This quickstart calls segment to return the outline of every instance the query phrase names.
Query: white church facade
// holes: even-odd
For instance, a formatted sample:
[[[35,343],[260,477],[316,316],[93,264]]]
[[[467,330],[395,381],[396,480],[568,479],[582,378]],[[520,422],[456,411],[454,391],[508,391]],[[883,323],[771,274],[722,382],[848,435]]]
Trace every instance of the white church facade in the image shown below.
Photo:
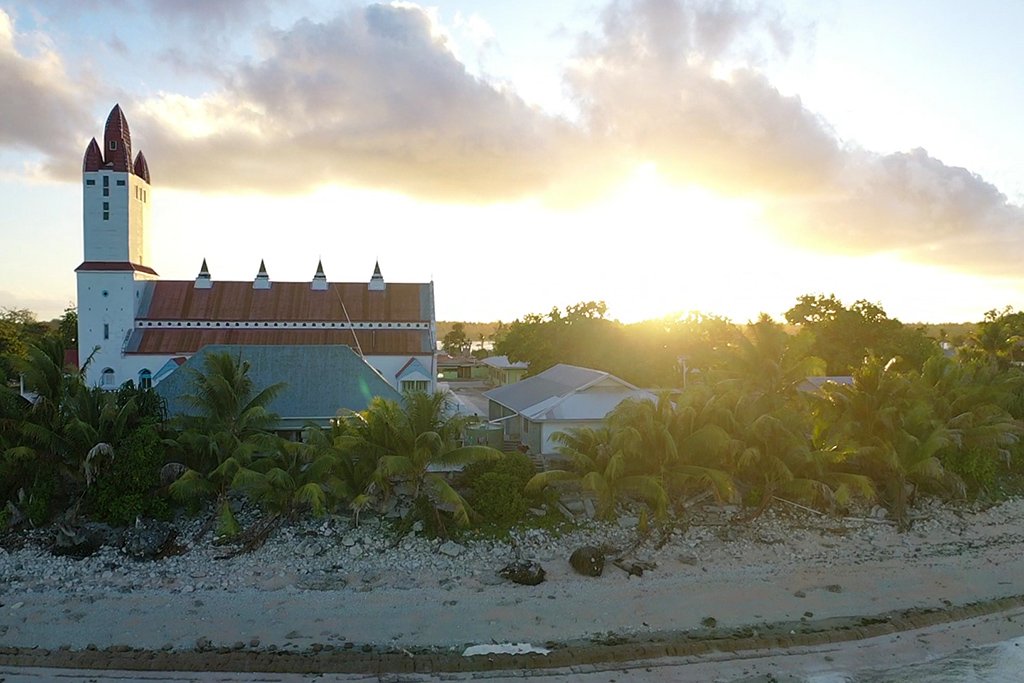
[[[147,236],[152,188],[147,160],[140,150],[133,160],[129,126],[119,106],[115,106],[106,120],[102,148],[95,138],[87,146],[83,163],[83,204],[84,262],[76,269],[77,279],[79,364],[88,362],[86,382],[113,389],[130,380],[142,386],[156,385],[206,345],[349,346],[397,390],[436,388],[436,328],[433,283],[388,283],[383,279],[378,263],[369,282],[329,282],[320,263],[308,282],[272,282],[262,262],[253,281],[220,281],[213,278],[204,261],[196,280],[162,280],[152,267]]]

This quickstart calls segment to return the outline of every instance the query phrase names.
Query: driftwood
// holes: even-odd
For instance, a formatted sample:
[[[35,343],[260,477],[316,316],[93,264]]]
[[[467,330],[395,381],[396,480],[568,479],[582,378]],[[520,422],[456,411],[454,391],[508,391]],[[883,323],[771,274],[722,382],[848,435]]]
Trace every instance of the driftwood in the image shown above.
[[[234,550],[221,555],[213,556],[217,560],[228,559],[252,552],[262,547],[271,534],[283,522],[283,516],[279,514],[265,516],[249,529],[242,533],[239,538],[240,546]]]

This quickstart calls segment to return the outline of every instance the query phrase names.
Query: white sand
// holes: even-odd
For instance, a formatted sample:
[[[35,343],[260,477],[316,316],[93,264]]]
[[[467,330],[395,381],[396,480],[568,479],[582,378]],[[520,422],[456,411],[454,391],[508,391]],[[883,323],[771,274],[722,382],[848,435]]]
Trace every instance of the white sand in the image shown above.
[[[926,509],[929,516],[904,535],[887,525],[838,521],[812,516],[770,517],[734,531],[731,527],[701,527],[679,535],[659,551],[647,547],[640,555],[659,564],[639,580],[610,565],[599,579],[576,576],[564,559],[578,538],[558,540],[539,538],[524,544],[526,555],[541,558],[549,578],[537,587],[517,586],[496,579],[494,573],[508,557],[509,549],[489,544],[469,547],[456,559],[438,555],[436,542],[418,541],[407,550],[373,551],[338,569],[338,557],[353,555],[329,537],[314,558],[296,557],[294,541],[281,540],[251,557],[216,563],[203,558],[215,550],[198,546],[175,566],[184,575],[167,577],[150,564],[128,564],[104,575],[91,559],[73,565],[28,548],[0,557],[0,646],[82,649],[89,645],[193,650],[198,638],[208,638],[214,647],[259,639],[259,646],[299,652],[315,645],[371,644],[378,648],[445,648],[460,652],[465,646],[488,643],[560,643],[605,637],[699,630],[706,616],[716,619],[717,631],[799,621],[876,615],[915,608],[942,608],[1024,594],[1024,501],[1015,500],[981,513]],[[310,589],[339,574],[349,578],[348,586],[322,590]],[[631,533],[612,530],[607,534],[620,542]]]

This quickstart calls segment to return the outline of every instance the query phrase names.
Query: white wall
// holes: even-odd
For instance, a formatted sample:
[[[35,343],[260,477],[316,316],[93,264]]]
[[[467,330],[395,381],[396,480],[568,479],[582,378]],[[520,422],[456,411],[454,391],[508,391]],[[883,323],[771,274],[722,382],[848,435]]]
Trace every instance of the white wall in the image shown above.
[[[108,367],[115,369],[115,383],[118,385],[127,379],[121,353],[127,336],[134,327],[136,310],[141,294],[142,282],[137,282],[133,271],[105,272],[84,271],[77,273],[79,360],[83,364],[97,346],[98,348],[87,371],[86,380],[88,384],[99,384],[101,371]],[[107,335],[104,339],[104,325],[107,325]]]
[[[434,392],[436,388],[436,366],[433,354],[420,354],[411,356],[377,355],[369,355],[365,356],[366,361],[380,372],[388,383],[400,391],[401,389],[396,375],[408,361],[410,357],[417,359],[425,368],[434,370],[430,380],[429,392]]]

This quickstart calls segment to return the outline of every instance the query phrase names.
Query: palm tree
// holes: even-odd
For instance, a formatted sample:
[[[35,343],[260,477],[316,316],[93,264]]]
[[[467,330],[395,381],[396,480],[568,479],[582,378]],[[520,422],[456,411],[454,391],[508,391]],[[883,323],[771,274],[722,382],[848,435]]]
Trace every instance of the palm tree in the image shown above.
[[[668,392],[662,392],[654,402],[648,399],[624,401],[607,417],[613,440],[631,462],[636,462],[641,471],[658,476],[667,490],[682,493],[696,488],[710,490],[719,501],[730,501],[736,498],[735,484],[728,470],[735,442],[717,421],[721,418],[709,389],[703,385],[692,385],[674,400]]]
[[[232,536],[238,533],[239,527],[232,512],[228,496],[231,485],[239,471],[248,466],[255,453],[276,449],[277,439],[269,431],[279,418],[267,408],[284,387],[284,383],[278,383],[257,391],[249,374],[249,364],[225,352],[205,355],[203,371],[191,370],[193,392],[182,397],[197,413],[178,417],[177,421],[182,430],[176,442],[192,454],[192,466],[169,489],[177,500],[195,502],[211,497],[216,497],[215,513],[219,536]]]
[[[638,473],[630,464],[623,450],[613,446],[613,437],[607,428],[592,429],[583,427],[556,433],[552,437],[560,443],[559,452],[573,462],[573,470],[557,469],[544,471],[533,476],[526,485],[526,493],[535,493],[549,486],[563,482],[571,482],[596,494],[598,502],[598,515],[605,520],[614,517],[617,505],[628,497],[635,496],[645,500],[654,510],[657,517],[664,517],[667,508],[668,498],[660,477],[655,474]]]
[[[944,468],[938,454],[955,442],[957,434],[936,417],[930,404],[914,394],[912,378],[893,369],[894,361],[884,364],[877,358],[871,358],[855,373],[853,386],[833,386],[825,390],[822,405],[825,409],[819,413],[826,421],[827,441],[835,447],[844,449],[850,454],[846,462],[858,473],[868,475],[880,490],[884,491],[898,523],[905,529],[907,507],[916,488],[923,485],[937,485],[948,490],[958,491],[962,489],[962,481]]]
[[[442,393],[411,392],[404,395],[402,404],[376,396],[365,411],[348,413],[340,418],[345,432],[334,443],[362,458],[371,458],[375,463],[371,489],[379,490],[385,498],[396,490],[410,495],[414,501],[425,498],[436,512],[443,509],[451,512],[457,525],[468,526],[474,513],[468,503],[446,480],[438,468],[459,466],[480,460],[501,458],[501,452],[486,446],[457,446],[465,424],[464,417],[448,415],[447,397]]]

